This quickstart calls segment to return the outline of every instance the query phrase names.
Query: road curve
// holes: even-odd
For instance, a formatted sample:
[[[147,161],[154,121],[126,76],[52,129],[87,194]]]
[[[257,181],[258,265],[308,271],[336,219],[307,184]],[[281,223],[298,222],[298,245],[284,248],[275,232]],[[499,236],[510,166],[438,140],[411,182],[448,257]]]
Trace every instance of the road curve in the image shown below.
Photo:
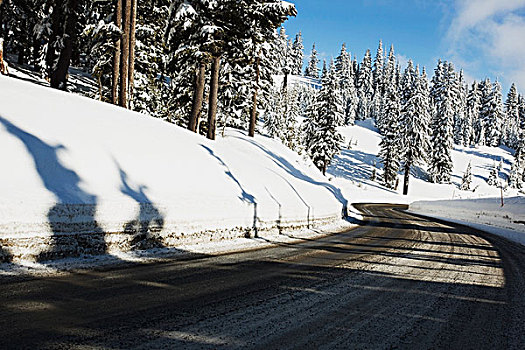
[[[457,349],[521,349],[525,343],[525,248],[509,241],[460,226],[436,222],[407,214],[390,205],[359,205],[365,215],[361,226],[348,232],[298,244],[285,244],[265,250],[106,271],[72,273],[62,277],[0,282],[0,349],[43,348],[60,349],[83,348],[128,349],[215,349],[219,348],[296,349],[368,349],[372,348]]]

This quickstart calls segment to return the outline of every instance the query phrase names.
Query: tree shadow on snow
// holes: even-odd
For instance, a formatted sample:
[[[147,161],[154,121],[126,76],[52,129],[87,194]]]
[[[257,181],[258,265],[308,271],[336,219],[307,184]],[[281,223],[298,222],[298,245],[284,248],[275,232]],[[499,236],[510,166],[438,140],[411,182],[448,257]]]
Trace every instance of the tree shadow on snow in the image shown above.
[[[59,152],[65,152],[66,148],[62,145],[51,146],[37,137],[23,130],[0,116],[0,122],[10,134],[19,139],[24,145],[33,160],[36,170],[46,189],[56,197],[56,203],[47,213],[48,222],[53,233],[50,244],[51,248],[47,251],[40,253],[37,260],[42,261],[68,256],[77,256],[85,253],[94,254],[103,254],[107,250],[103,231],[98,225],[95,218],[97,202],[97,197],[87,192],[80,187],[81,180],[77,173],[63,165],[59,158]],[[75,236],[69,235],[70,232],[75,232]]]
[[[241,195],[239,198],[241,201],[253,206],[253,212],[254,210],[252,229],[255,237],[258,237],[258,230],[257,223],[259,220],[257,214],[257,202],[255,197],[247,192],[245,190],[237,178],[233,174],[230,169],[219,156],[216,155],[213,150],[206,146],[201,144],[200,146],[206,150],[209,154],[219,162],[224,169],[225,174],[238,186],[241,191]],[[246,237],[250,237],[250,232],[246,232],[245,235]]]
[[[146,194],[147,186],[143,185],[139,185],[135,190],[129,182],[128,174],[117,164],[119,171],[121,182],[120,192],[132,199],[139,205],[139,212],[137,216],[134,220],[130,221],[124,225],[124,232],[133,236],[130,242],[131,249],[136,250],[141,250],[151,248],[163,247],[162,239],[154,234],[161,232],[164,227],[164,217],[152,202]]]
[[[245,138],[235,136],[232,137],[249,143],[263,151],[276,165],[294,177],[300,180],[319,186],[323,187],[329,191],[342,205],[342,214],[345,218],[347,214],[348,203],[347,199],[344,197],[340,189],[329,183],[316,181],[316,180],[303,173],[284,158],[271,151],[265,147],[259,144],[254,141],[245,139]]]
[[[328,171],[331,175],[351,180],[393,193],[397,193],[396,192],[387,188],[376,182],[371,180],[372,173],[375,161],[377,165],[377,175],[379,178],[379,172],[381,165],[379,158],[372,154],[357,150],[342,149],[340,155],[335,156],[330,167],[329,165]]]

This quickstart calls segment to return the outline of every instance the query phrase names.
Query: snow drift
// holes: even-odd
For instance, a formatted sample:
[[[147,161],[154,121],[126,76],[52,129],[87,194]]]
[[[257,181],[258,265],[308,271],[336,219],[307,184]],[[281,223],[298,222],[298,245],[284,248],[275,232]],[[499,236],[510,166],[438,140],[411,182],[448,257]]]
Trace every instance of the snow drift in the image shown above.
[[[262,136],[250,138],[240,131],[228,130],[225,137],[213,142],[173,125],[111,105],[0,76],[0,165],[0,261],[22,258],[43,260],[56,257],[103,253],[114,250],[139,249],[155,246],[174,247],[183,242],[216,240],[256,234],[260,230],[279,230],[339,219],[347,203],[340,190],[329,182],[307,161],[278,142]]]
[[[432,201],[419,201],[411,204],[409,210],[430,216],[446,219],[454,222],[461,223],[504,237],[519,243],[525,246],[525,196],[507,198],[504,201],[504,206],[501,206],[501,202],[500,198],[484,198],[480,199]]]

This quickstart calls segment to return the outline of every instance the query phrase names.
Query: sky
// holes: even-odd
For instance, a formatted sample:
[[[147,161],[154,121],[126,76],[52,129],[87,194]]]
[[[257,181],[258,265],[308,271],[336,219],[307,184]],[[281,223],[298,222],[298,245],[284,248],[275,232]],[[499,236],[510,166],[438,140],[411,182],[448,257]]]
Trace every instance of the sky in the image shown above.
[[[352,55],[361,61],[367,48],[370,48],[374,57],[380,39],[387,50],[393,43],[398,60],[404,64],[410,57],[417,65],[424,66],[431,76],[439,58],[453,62],[458,70],[462,68],[468,81],[483,79],[487,77],[501,82],[506,92],[514,81],[520,92],[525,93],[525,0],[292,0],[299,14],[285,23],[287,34],[294,37],[297,32],[302,31],[305,48],[305,55],[309,55],[313,43],[315,42],[320,58],[328,60],[338,55],[342,42],[346,43]]]

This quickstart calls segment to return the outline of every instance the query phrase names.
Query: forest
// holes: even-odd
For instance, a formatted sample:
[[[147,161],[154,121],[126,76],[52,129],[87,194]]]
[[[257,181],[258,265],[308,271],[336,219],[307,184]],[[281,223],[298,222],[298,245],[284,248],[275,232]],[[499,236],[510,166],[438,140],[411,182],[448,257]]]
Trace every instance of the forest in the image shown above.
[[[513,83],[505,97],[500,82],[486,78],[482,81],[467,82],[462,70],[457,70],[452,62],[439,60],[430,78],[426,69],[410,61],[402,68],[392,45],[387,53],[380,40],[375,57],[368,49],[360,62],[343,43],[340,53],[328,62],[320,62],[315,45],[306,55],[301,33],[288,36],[284,26],[287,19],[298,14],[294,4],[278,0],[98,0],[2,0],[0,4],[0,36],[3,40],[5,55],[13,64],[30,66],[54,88],[68,90],[69,67],[75,67],[89,73],[97,83],[97,92],[89,92],[89,97],[149,115],[183,127],[212,139],[227,126],[244,130],[252,137],[257,132],[279,139],[292,150],[309,156],[323,174],[334,157],[345,144],[338,127],[371,118],[382,135],[380,158],[382,165],[381,183],[392,190],[398,187],[398,172],[404,173],[403,193],[408,193],[410,173],[416,165],[427,165],[428,180],[435,183],[451,183],[453,145],[507,147],[514,150],[515,160],[506,184],[514,188],[522,188],[525,177],[525,100]],[[461,189],[468,189],[472,174],[466,169]]]

